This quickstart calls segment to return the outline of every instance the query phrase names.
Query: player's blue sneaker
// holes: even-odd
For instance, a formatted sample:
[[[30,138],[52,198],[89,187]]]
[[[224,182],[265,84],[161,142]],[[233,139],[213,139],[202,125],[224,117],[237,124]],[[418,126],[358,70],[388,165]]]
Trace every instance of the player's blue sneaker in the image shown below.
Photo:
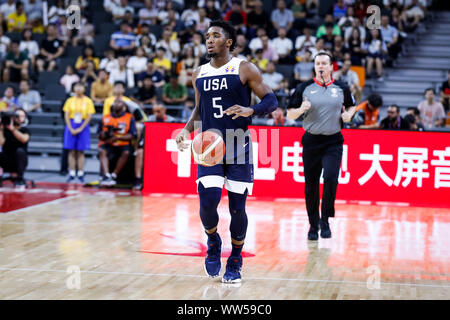
[[[207,255],[205,259],[205,270],[208,275],[212,278],[217,277],[221,270],[221,248],[222,242],[220,237],[217,232],[217,239],[211,240],[213,239],[208,238],[207,244],[208,248],[207,251]]]
[[[227,261],[226,270],[224,276],[223,274],[222,282],[225,283],[240,283],[241,281],[241,273],[240,273],[242,266],[242,256],[238,256],[238,257],[234,256],[230,256]]]

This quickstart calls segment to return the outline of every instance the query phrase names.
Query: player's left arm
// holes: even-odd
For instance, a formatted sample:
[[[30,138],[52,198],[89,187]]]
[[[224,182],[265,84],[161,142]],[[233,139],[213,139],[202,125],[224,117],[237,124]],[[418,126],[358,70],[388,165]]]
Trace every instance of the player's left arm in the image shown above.
[[[254,115],[262,115],[273,112],[278,106],[278,100],[270,87],[264,83],[259,69],[252,63],[243,61],[240,66],[241,78],[242,82],[247,84],[261,100],[258,104],[248,107],[238,105],[234,105],[223,112],[231,117],[234,113],[233,120],[240,116],[247,117]]]

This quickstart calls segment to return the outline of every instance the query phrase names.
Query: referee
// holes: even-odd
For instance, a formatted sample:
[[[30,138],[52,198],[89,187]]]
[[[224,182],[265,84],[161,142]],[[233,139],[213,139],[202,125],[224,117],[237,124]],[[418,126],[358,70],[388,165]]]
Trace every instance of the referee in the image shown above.
[[[320,52],[314,57],[314,66],[316,77],[298,85],[290,99],[288,107],[288,118],[295,119],[302,117],[305,133],[302,138],[304,174],[305,178],[305,193],[306,205],[310,226],[308,234],[308,240],[318,240],[318,232],[320,227],[322,238],[331,238],[331,232],[328,221],[328,217],[334,217],[335,212],[334,207],[344,140],[341,133],[342,121],[347,122],[351,121],[356,109],[354,100],[348,87],[344,82],[336,81],[332,78],[332,58],[328,53]],[[322,203],[322,216],[319,215],[320,196],[319,190],[322,168],[324,181]]]

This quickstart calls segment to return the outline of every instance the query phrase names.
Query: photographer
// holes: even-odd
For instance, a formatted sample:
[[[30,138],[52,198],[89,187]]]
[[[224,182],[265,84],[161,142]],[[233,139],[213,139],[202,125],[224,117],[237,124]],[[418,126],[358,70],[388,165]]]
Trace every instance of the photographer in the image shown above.
[[[130,155],[134,153],[134,150],[131,144],[131,140],[135,139],[137,136],[136,122],[132,114],[127,111],[127,105],[121,99],[116,99],[112,106],[110,114],[104,116],[98,130],[100,142],[99,143],[99,158],[103,175],[101,185],[106,186],[112,186],[116,184],[116,180],[118,175],[125,165]],[[116,165],[112,173],[110,173],[109,166],[109,160],[114,157],[118,157]]]
[[[20,108],[13,113],[1,113],[0,132],[0,144],[1,148],[0,157],[0,166],[4,172],[9,172],[16,187],[25,187],[26,184],[23,178],[24,173],[28,163],[27,148],[30,137],[30,131],[26,128],[27,122],[27,117],[26,112]],[[1,184],[2,178],[0,174],[0,186]]]

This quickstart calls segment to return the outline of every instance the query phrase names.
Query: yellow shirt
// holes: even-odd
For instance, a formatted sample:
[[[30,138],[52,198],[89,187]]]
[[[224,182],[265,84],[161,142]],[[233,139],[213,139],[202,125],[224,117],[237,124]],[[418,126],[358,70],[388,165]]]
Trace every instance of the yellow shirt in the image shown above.
[[[16,31],[22,31],[26,22],[26,17],[25,13],[22,13],[19,17],[16,12],[12,12],[14,13],[9,14],[7,18],[7,27],[9,32]]]
[[[114,102],[116,99],[116,97],[114,96],[110,96],[112,97],[109,97],[105,100],[103,108],[103,116],[110,114],[111,106]],[[122,96],[122,100],[125,101],[131,101],[131,99],[125,96]]]
[[[65,112],[69,112],[69,117],[73,120],[78,121],[86,119],[89,114],[95,114],[95,108],[93,102],[89,97],[85,96],[81,98],[74,96],[67,99],[64,105],[63,110]]]
[[[160,67],[164,68],[166,70],[170,70],[171,68],[171,64],[170,60],[169,60],[165,58],[161,59],[157,58],[154,58],[153,62],[155,67],[157,68]]]
[[[82,56],[79,56],[76,61],[75,65],[75,69],[85,69],[87,65],[87,64],[84,63],[87,62]],[[93,62],[96,70],[100,69],[99,68],[99,58],[95,57],[91,57],[86,60],[89,60]]]

